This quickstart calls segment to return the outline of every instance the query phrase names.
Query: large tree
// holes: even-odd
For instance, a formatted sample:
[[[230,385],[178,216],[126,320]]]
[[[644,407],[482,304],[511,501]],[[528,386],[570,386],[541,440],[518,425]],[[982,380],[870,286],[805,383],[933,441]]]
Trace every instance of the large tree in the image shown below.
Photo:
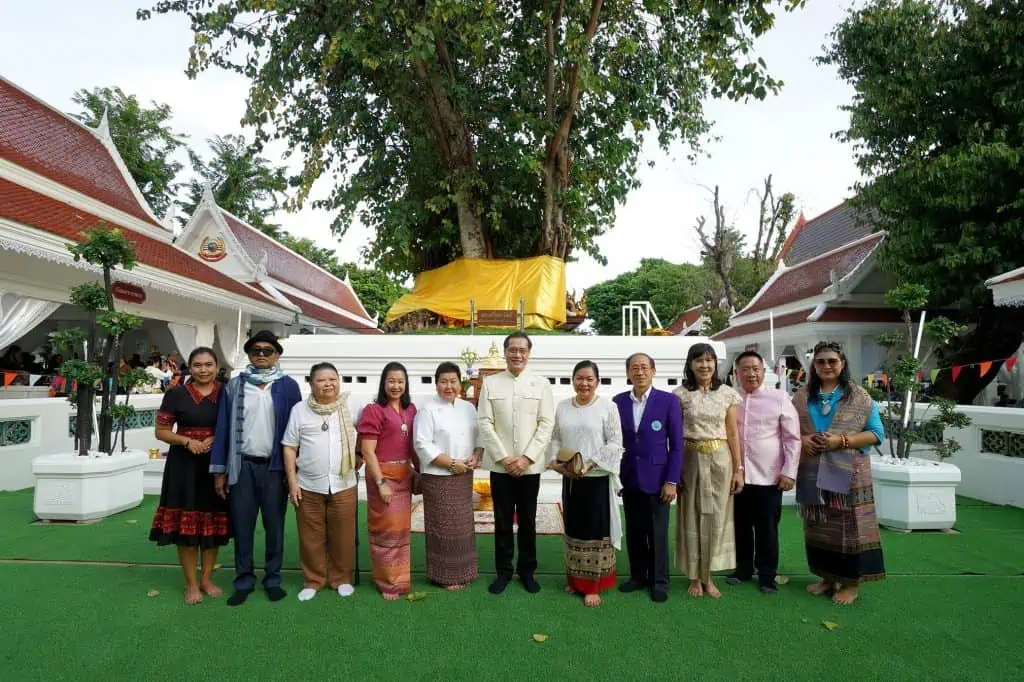
[[[267,221],[281,207],[288,185],[285,167],[275,166],[267,159],[263,157],[240,135],[223,135],[207,140],[211,152],[209,160],[205,160],[198,154],[190,150],[189,155],[195,175],[190,181],[187,200],[181,203],[187,216],[191,215],[201,200],[205,183],[211,186],[216,202],[219,206],[269,235],[278,239],[283,234],[278,225]]]
[[[126,94],[118,87],[96,87],[91,90],[81,89],[72,94],[72,101],[83,108],[72,116],[86,125],[96,127],[106,115],[111,137],[128,170],[143,196],[158,215],[164,215],[170,206],[179,185],[173,181],[182,168],[182,164],[172,159],[174,154],[185,145],[186,136],[174,131],[169,124],[172,114],[171,106],[154,102],[148,107],[142,105],[135,96]]]
[[[353,0],[163,0],[138,16],[147,19],[154,13],[186,13],[195,35],[187,72],[193,76],[212,65],[233,70],[252,80],[244,122],[257,127],[259,143],[278,137],[305,158],[295,204],[304,202],[314,181],[326,173],[333,175],[332,194],[314,205],[338,210],[335,228],[343,233],[356,213],[378,233],[369,254],[390,272],[407,273],[462,257],[552,255],[564,258],[581,251],[600,258],[595,239],[613,223],[615,208],[636,184],[637,160],[646,136],[655,134],[662,148],[677,140],[696,151],[709,128],[701,103],[709,96],[763,98],[781,85],[766,74],[764,61],[750,56],[752,41],[774,25],[773,7],[797,8],[804,0],[589,0],[581,3],[562,0],[394,0],[388,3]]]
[[[873,0],[866,6],[850,13],[835,30],[821,62],[835,67],[856,92],[849,107],[850,127],[839,136],[852,144],[864,178],[855,203],[875,215],[889,234],[882,251],[883,263],[899,282],[922,285],[930,291],[930,307],[958,310],[962,321],[974,323],[973,332],[944,360],[951,365],[1005,358],[1019,346],[1023,327],[1021,310],[997,309],[983,283],[987,278],[1024,264],[1024,162],[1024,4],[1009,0],[947,0],[939,4],[922,0]],[[987,377],[963,371],[955,389],[956,398],[968,402],[994,377],[1000,363],[995,363]],[[952,393],[954,386],[936,387]]]

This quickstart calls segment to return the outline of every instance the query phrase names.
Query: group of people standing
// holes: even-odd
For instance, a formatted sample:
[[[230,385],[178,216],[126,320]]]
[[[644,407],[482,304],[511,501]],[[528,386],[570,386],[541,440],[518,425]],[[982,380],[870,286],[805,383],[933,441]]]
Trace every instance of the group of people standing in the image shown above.
[[[413,494],[423,494],[427,579],[452,591],[464,588],[478,577],[473,504],[473,471],[488,469],[494,513],[495,574],[488,591],[500,595],[517,574],[526,592],[538,593],[536,527],[540,475],[548,468],[562,475],[566,591],[592,607],[601,604],[600,593],[617,584],[616,555],[625,534],[630,576],[617,587],[624,593],[645,590],[656,603],[669,597],[669,514],[676,498],[675,562],[688,576],[691,597],[721,597],[713,574],[728,570],[727,585],[756,581],[763,594],[776,593],[782,492],[796,488],[810,570],[822,579],[807,589],[843,605],[855,601],[860,583],[885,577],[866,450],[884,438],[877,404],[851,380],[841,347],[827,342],[815,347],[810,381],[791,401],[785,393],[764,386],[765,364],[756,352],[746,351],[735,361],[740,392],[720,382],[714,347],[697,343],[689,349],[682,386],[672,393],[654,388],[655,358],[636,352],[625,361],[631,389],[610,399],[598,395],[599,367],[587,359],[574,366],[574,396],[555,405],[549,380],[527,369],[533,341],[521,331],[504,339],[506,370],[483,380],[477,408],[461,398],[462,375],[456,363],[441,363],[435,373],[436,396],[418,407],[411,402],[407,372],[399,362],[388,363],[382,372],[376,401],[363,406],[341,391],[337,369],[325,361],[310,368],[310,396],[303,401],[297,382],[280,371],[281,345],[273,334],[262,330],[245,342],[250,365],[221,388],[216,381],[217,357],[210,348],[196,348],[189,357],[190,382],[167,393],[158,416],[157,437],[170,444],[160,502],[149,537],[159,544],[177,544],[190,604],[222,593],[210,579],[218,547],[235,539],[235,580],[229,605],[242,605],[257,586],[253,558],[255,524],[262,515],[266,553],[263,587],[272,602],[287,596],[280,581],[287,502],[295,506],[304,585],[297,598],[306,602],[326,587],[347,598],[358,581],[357,472],[366,467],[368,541],[374,584],[385,599],[396,600],[411,587],[410,537]]]

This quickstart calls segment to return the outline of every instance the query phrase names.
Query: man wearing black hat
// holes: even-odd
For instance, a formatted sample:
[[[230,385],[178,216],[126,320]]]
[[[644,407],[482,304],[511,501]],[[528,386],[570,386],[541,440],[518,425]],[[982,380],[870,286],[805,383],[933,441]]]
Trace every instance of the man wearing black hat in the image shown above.
[[[231,606],[242,605],[255,588],[253,549],[257,517],[262,514],[265,537],[265,573],[263,584],[270,601],[278,601],[287,595],[281,585],[280,571],[282,567],[287,490],[283,462],[281,442],[292,407],[301,401],[300,389],[296,381],[282,372],[277,365],[282,349],[275,334],[263,329],[250,337],[244,345],[250,364],[242,373],[229,381],[221,393],[210,470],[214,474],[217,494],[228,499],[234,537],[235,569],[234,592],[227,602]]]

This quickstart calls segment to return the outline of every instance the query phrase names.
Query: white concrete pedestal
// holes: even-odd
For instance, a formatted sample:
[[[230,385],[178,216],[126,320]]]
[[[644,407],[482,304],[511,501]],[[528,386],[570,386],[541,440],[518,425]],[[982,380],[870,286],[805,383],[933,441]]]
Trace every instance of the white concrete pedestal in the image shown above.
[[[143,471],[143,492],[147,495],[161,495],[163,475],[166,462],[166,458],[162,457],[158,459],[149,459],[146,464]]]
[[[955,465],[916,458],[902,460],[890,458],[872,457],[872,476],[877,517],[881,525],[904,530],[947,530],[952,528],[956,521],[956,488],[961,480],[961,472]]]
[[[32,470],[36,480],[34,495],[34,512],[38,519],[80,521],[99,519],[138,506],[143,498],[143,471],[149,460],[146,452],[134,450],[109,455],[80,457],[72,453],[39,456],[32,461]]]

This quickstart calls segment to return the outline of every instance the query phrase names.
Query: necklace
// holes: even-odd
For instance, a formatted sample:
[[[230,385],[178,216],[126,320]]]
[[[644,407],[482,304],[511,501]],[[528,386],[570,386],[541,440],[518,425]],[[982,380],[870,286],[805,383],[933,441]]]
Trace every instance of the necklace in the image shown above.
[[[398,415],[401,422],[401,433],[405,439],[408,435],[408,426],[405,419],[405,411],[401,407],[398,411]]]
[[[320,429],[324,432],[328,431],[329,428],[327,419],[325,418]]]
[[[819,393],[820,406],[820,410],[823,416],[827,416],[831,413],[832,407],[831,401],[834,393],[834,391],[829,393]]]

